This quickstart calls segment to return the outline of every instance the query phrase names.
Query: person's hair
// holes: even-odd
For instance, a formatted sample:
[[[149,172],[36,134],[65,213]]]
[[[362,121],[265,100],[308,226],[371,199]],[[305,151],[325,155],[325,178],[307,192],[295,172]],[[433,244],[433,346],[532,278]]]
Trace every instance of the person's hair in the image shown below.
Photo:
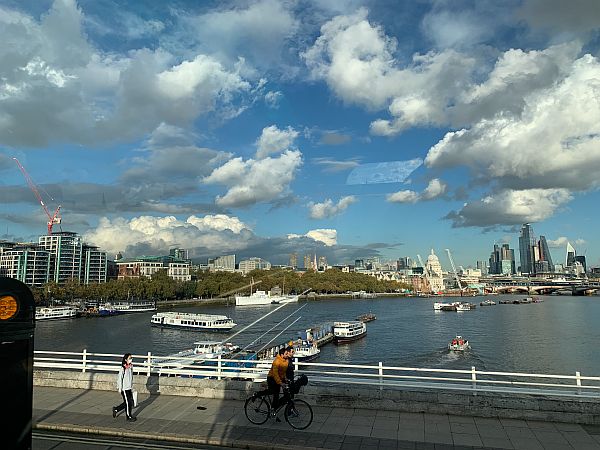
[[[127,359],[133,354],[129,353],[125,353],[122,359],[122,360],[121,364],[124,368],[127,363]]]
[[[285,351],[292,351],[294,350],[292,346],[287,346],[285,349]]]
[[[279,349],[278,353],[279,355],[283,355],[287,350],[287,348],[285,347],[283,347]]]

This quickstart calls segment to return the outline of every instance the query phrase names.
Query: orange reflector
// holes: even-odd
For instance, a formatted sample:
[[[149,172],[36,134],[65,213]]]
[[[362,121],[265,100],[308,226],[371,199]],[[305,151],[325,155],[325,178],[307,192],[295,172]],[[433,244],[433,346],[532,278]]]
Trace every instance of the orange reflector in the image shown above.
[[[17,314],[18,308],[18,302],[14,297],[9,295],[5,295],[0,297],[0,320],[6,320],[11,318]]]

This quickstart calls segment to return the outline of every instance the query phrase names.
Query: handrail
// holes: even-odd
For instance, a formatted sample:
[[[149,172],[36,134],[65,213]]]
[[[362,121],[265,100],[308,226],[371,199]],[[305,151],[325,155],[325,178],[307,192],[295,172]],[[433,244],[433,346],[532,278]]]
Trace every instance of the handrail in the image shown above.
[[[387,366],[380,362],[376,365],[303,362],[296,359],[294,363],[296,368],[311,376],[311,383],[319,384],[340,383],[391,388],[412,388],[469,391],[475,395],[479,392],[543,395],[580,398],[600,398],[600,376],[584,376],[578,371],[573,375],[526,373],[490,371],[472,369],[446,369]],[[267,369],[265,360],[213,358],[184,357],[171,355],[160,356],[149,353],[142,355],[133,355],[135,373],[147,376],[156,375],[160,376],[209,377],[218,379],[237,378],[259,381],[265,381]],[[91,353],[84,349],[82,352],[34,351],[34,367],[91,372],[118,372],[122,355],[106,353]]]

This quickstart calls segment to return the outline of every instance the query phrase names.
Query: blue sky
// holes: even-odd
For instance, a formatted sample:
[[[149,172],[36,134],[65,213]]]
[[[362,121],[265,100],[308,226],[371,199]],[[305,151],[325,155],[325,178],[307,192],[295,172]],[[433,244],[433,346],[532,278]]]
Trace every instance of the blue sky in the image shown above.
[[[31,241],[44,231],[46,218],[12,158],[18,158],[41,189],[50,208],[62,205],[62,229],[82,233],[91,244],[129,256],[164,253],[172,246],[187,247],[197,259],[235,252],[239,257],[262,256],[277,264],[287,263],[289,252],[325,254],[333,264],[376,255],[386,259],[437,252],[448,269],[443,249],[450,248],[458,265],[468,266],[487,259],[494,243],[508,242],[516,249],[520,224],[531,221],[536,234],[547,236],[556,260],[562,260],[567,239],[593,265],[600,265],[600,239],[597,234],[600,169],[600,11],[595,0],[574,0],[566,10],[561,0],[485,1],[420,0],[411,2],[385,1],[138,1],[80,0],[30,1],[0,0],[0,151],[0,239]]]

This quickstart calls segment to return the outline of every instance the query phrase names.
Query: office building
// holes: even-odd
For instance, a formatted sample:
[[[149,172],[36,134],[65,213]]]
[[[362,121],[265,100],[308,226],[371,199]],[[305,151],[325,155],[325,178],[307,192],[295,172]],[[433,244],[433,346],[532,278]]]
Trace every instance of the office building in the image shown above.
[[[184,261],[188,261],[189,259],[189,250],[181,248],[171,248],[169,252],[169,255],[177,259]]]
[[[519,242],[520,264],[520,271],[522,275],[535,275],[535,239],[532,226],[528,223],[522,225],[520,233]]]
[[[215,258],[213,264],[213,271],[221,271],[234,272],[236,263],[235,262],[235,255],[226,255]]]
[[[41,286],[45,284],[49,281],[50,260],[50,253],[35,244],[13,244],[10,248],[6,247],[2,248],[0,255],[0,276],[14,278],[30,286]]]
[[[298,255],[297,253],[293,253],[289,255],[289,264],[292,269],[294,269],[298,268]]]
[[[319,256],[317,266],[319,270],[326,270],[328,265],[327,264],[327,260],[325,256]]]
[[[548,270],[542,270],[542,272],[554,272],[554,265],[549,249],[545,236],[541,235],[539,239],[538,245],[539,253],[539,261],[545,262],[547,264],[542,264],[541,267],[548,267]]]
[[[97,247],[84,244],[83,247],[83,263],[81,268],[80,281],[85,284],[94,283],[105,283],[108,277],[108,265],[106,252],[100,251]]]
[[[495,244],[489,260],[489,274],[494,275],[511,275],[516,273],[516,266],[514,254],[514,250],[509,248],[509,244],[503,244],[501,245]],[[479,262],[478,267],[479,269]]]
[[[568,267],[573,266],[576,260],[576,252],[573,246],[568,242],[567,241],[566,252],[566,257],[565,261],[566,261],[565,265]]]
[[[238,268],[241,273],[245,275],[250,272],[254,270],[270,270],[272,266],[270,262],[265,260],[258,257],[253,257],[239,262]]]
[[[60,284],[73,279],[79,280],[82,269],[83,257],[83,244],[80,236],[76,233],[72,232],[63,231],[54,233],[50,235],[44,235],[39,237],[39,246],[49,252],[51,256],[50,261],[50,280]]]

